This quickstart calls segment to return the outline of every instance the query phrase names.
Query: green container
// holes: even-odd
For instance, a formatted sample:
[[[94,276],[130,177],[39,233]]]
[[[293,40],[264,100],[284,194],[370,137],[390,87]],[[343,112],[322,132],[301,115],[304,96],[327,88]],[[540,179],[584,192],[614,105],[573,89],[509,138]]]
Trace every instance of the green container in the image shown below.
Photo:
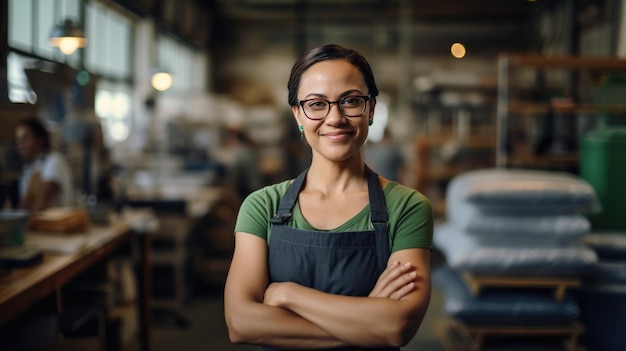
[[[581,139],[580,162],[580,174],[595,190],[602,206],[602,212],[589,216],[594,229],[626,230],[626,127],[608,127],[592,131]]]
[[[18,210],[0,210],[0,248],[3,247],[20,246],[24,244],[28,220],[28,214],[26,211]]]

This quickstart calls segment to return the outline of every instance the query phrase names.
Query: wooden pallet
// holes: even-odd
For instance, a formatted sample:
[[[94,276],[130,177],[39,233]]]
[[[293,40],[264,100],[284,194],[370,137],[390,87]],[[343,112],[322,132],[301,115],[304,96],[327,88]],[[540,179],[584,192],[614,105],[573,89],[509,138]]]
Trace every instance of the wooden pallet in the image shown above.
[[[468,325],[460,321],[451,318],[447,318],[438,322],[435,329],[443,346],[446,351],[482,351],[485,339],[490,337],[511,338],[513,344],[515,344],[515,338],[549,337],[562,339],[562,349],[568,351],[583,351],[578,344],[578,338],[584,331],[583,326],[578,323],[574,323],[566,326],[482,326]]]
[[[462,276],[471,292],[474,296],[478,296],[483,288],[491,287],[492,288],[525,288],[554,289],[554,294],[557,301],[563,301],[567,288],[580,287],[581,283],[580,278],[556,277],[541,277],[519,276],[488,276],[476,275],[463,271]]]

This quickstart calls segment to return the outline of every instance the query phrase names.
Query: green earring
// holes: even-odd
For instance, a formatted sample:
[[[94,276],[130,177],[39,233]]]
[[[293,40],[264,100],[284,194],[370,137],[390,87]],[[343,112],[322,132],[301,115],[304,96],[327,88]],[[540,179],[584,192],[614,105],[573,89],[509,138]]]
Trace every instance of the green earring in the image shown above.
[[[304,126],[303,125],[299,125],[298,128],[301,133],[303,132],[304,128]]]
[[[369,119],[368,124],[368,125],[372,126],[370,125],[373,125],[373,119]]]

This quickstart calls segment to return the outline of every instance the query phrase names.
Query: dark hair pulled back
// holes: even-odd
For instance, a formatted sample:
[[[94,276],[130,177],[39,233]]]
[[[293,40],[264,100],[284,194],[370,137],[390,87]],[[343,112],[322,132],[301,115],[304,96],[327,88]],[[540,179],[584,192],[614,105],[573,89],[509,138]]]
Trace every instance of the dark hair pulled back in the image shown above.
[[[341,59],[346,60],[356,67],[361,73],[368,88],[369,93],[372,97],[376,97],[379,93],[377,88],[372,70],[366,59],[359,53],[352,49],[345,48],[339,45],[333,44],[325,44],[313,48],[304,53],[293,65],[287,86],[288,90],[288,103],[292,106],[298,106],[298,101],[297,96],[301,78],[304,72],[313,65],[317,63],[329,60]]]
[[[50,135],[43,122],[41,119],[35,116],[30,116],[22,119],[18,122],[17,126],[23,126],[29,129],[33,133],[34,137],[42,142],[42,146],[45,151],[49,151],[51,147],[51,140]]]

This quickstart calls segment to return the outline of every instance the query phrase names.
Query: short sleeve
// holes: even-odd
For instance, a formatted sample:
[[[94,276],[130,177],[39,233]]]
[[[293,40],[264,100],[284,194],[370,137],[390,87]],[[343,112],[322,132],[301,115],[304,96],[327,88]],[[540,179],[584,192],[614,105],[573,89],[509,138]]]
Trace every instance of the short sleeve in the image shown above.
[[[64,176],[65,170],[63,166],[63,160],[55,154],[50,154],[44,163],[41,165],[40,174],[43,181],[54,182],[62,185],[63,183],[62,177]]]
[[[434,224],[434,214],[431,203],[425,196],[415,190],[397,183],[391,181],[385,189],[385,196],[389,218],[389,224],[392,252],[404,249],[413,248],[432,248]]]
[[[288,181],[265,187],[255,191],[250,194],[245,198],[240,207],[235,227],[235,232],[243,232],[255,235],[267,240],[269,231],[269,219],[274,216],[279,203],[290,183]]]

